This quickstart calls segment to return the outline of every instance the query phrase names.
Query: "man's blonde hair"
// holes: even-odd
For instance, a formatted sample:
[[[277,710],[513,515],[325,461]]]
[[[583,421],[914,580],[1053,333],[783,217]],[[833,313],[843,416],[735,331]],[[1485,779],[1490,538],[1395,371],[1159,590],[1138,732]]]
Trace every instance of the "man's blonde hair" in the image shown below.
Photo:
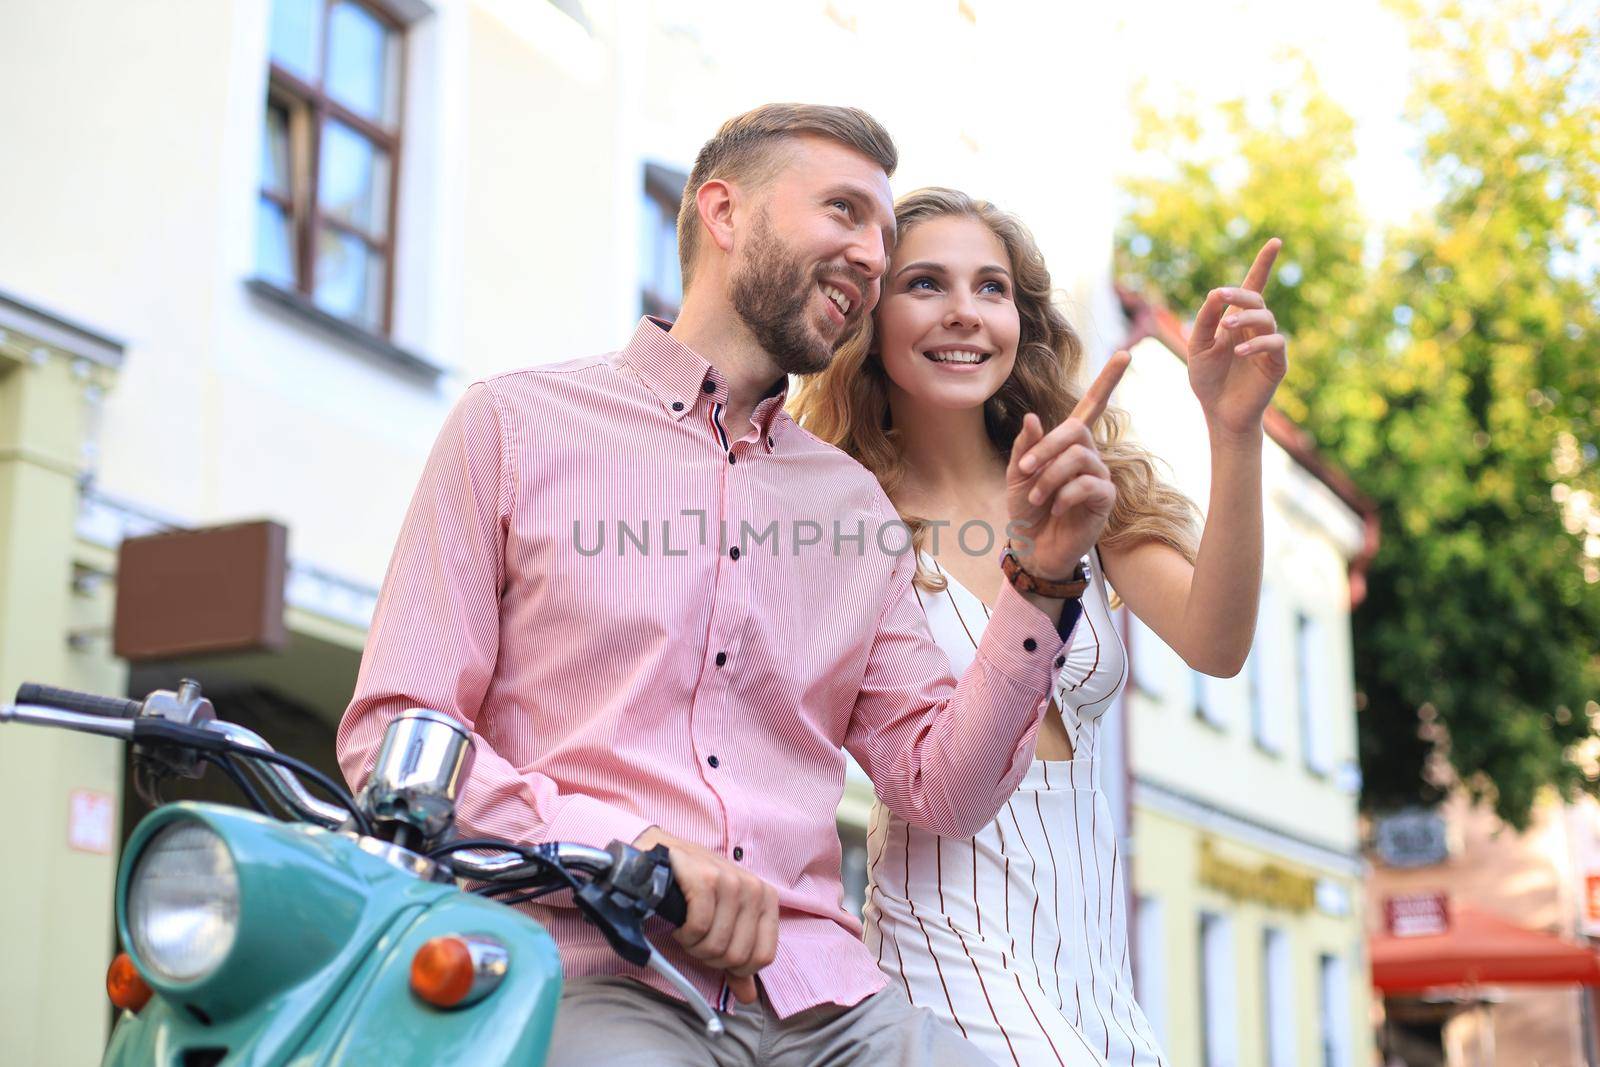
[[[685,186],[677,222],[682,284],[687,291],[700,236],[697,193],[706,182],[714,179],[733,180],[756,186],[769,180],[778,172],[781,158],[779,151],[790,138],[809,134],[831,139],[868,157],[892,177],[898,161],[897,149],[885,128],[866,112],[858,108],[774,102],[728,119],[700,150]]]

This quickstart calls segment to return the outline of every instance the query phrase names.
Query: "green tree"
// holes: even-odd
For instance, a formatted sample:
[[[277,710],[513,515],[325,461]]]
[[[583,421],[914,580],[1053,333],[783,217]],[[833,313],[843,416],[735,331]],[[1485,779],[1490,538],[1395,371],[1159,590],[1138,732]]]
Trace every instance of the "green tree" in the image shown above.
[[[1600,27],[1578,18],[1550,18],[1533,8],[1406,2],[1417,68],[1411,112],[1433,204],[1426,216],[1362,253],[1365,232],[1348,178],[1352,130],[1348,119],[1305,74],[1297,91],[1273,95],[1265,121],[1248,121],[1243,104],[1225,108],[1223,131],[1202,129],[1194,114],[1146,115],[1141,135],[1176,161],[1171,172],[1130,182],[1132,208],[1119,239],[1119,266],[1182,307],[1239,270],[1265,236],[1284,236],[1286,265],[1297,265],[1268,296],[1291,343],[1291,370],[1279,400],[1382,508],[1384,541],[1369,573],[1369,594],[1353,619],[1365,800],[1372,808],[1437,798],[1421,772],[1433,744],[1419,736],[1419,715],[1444,726],[1446,755],[1470,790],[1493,800],[1501,817],[1522,826],[1541,787],[1600,792],[1570,757],[1600,716],[1600,464],[1597,459],[1600,226]]]
[[[1231,100],[1203,113],[1191,110],[1167,114],[1146,106],[1137,111],[1136,147],[1163,164],[1163,172],[1131,179],[1125,185],[1132,204],[1118,241],[1118,272],[1150,288],[1173,308],[1198,309],[1211,287],[1235,283],[1268,237],[1281,236],[1286,242],[1274,275],[1269,301],[1280,325],[1293,340],[1292,368],[1275,401],[1295,421],[1306,422],[1318,383],[1356,347],[1352,340],[1370,318],[1369,273],[1362,261],[1367,228],[1347,168],[1355,153],[1352,119],[1323,91],[1311,66],[1297,56],[1291,82],[1268,93],[1262,101]]]

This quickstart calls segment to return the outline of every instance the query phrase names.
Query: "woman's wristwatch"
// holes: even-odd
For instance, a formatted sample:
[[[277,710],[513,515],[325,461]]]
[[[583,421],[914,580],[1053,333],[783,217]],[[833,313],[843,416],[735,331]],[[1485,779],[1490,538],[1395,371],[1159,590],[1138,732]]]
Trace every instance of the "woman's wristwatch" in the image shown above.
[[[1040,578],[1028,572],[1021,564],[1009,540],[1001,557],[1001,569],[1008,580],[1019,592],[1036,594],[1044,597],[1069,600],[1080,598],[1089,585],[1089,579],[1085,566],[1080,559],[1071,578],[1065,581],[1052,581]]]

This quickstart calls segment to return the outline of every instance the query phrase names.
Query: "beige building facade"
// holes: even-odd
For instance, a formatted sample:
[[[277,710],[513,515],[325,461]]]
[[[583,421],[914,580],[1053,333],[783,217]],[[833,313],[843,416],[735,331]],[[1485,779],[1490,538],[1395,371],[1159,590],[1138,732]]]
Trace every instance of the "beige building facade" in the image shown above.
[[[1349,615],[1377,537],[1376,518],[1354,487],[1320,460],[1297,429],[1270,411],[1264,459],[1265,567],[1255,645],[1238,677],[1218,680],[1193,671],[1137,619],[1123,611],[1132,680],[1121,702],[1133,905],[1135,977],[1141,1003],[1175,1063],[1222,1067],[1365,1067],[1373,1058],[1370,975],[1366,955],[1354,688]],[[1204,509],[1209,494],[1209,438],[1179,353],[1186,348],[1175,318],[1124,292],[1135,358],[1116,399],[1130,414],[1133,434],[1168,465],[1172,481]]]

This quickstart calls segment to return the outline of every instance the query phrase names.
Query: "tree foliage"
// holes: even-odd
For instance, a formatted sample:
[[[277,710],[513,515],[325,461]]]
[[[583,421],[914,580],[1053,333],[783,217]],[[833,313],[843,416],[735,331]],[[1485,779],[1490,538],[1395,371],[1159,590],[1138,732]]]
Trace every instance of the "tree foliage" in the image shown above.
[[[1131,209],[1119,237],[1119,269],[1179,307],[1196,307],[1207,288],[1233,280],[1267,236],[1285,238],[1284,262],[1268,298],[1291,341],[1291,370],[1278,401],[1380,506],[1384,541],[1369,573],[1369,594],[1353,618],[1365,802],[1376,809],[1438,797],[1423,768],[1436,742],[1469,790],[1492,799],[1503,818],[1522,826],[1540,789],[1600,791],[1573,760],[1575,746],[1595,735],[1600,704],[1600,476],[1596,424],[1600,400],[1600,25],[1545,15],[1534,7],[1406,3],[1417,66],[1410,112],[1432,205],[1421,218],[1380,236],[1363,220],[1347,170],[1354,151],[1353,124],[1303,67],[1294,87],[1272,94],[1259,115],[1240,102],[1222,108],[1220,130],[1194,112],[1142,114],[1141,142],[1171,161],[1167,172],[1130,180]],[[1419,718],[1444,728],[1419,732]]]

